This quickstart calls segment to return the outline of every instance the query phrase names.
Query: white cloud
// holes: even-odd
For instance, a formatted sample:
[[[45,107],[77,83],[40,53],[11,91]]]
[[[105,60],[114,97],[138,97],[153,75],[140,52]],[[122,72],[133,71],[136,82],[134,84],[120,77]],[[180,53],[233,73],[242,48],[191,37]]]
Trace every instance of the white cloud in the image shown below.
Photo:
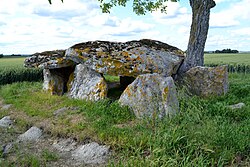
[[[60,49],[65,49],[77,43],[92,40],[126,41],[144,38],[149,38],[162,41],[180,48],[186,50],[188,42],[190,28],[192,16],[190,7],[182,5],[181,1],[178,3],[168,2],[167,15],[157,11],[142,17],[136,17],[130,13],[127,13],[130,9],[123,10],[123,12],[117,11],[110,14],[102,14],[98,4],[96,0],[66,0],[62,4],[60,0],[52,0],[53,4],[50,6],[47,0],[41,0],[37,1],[31,0],[11,0],[11,4],[9,0],[1,0],[0,9],[0,53],[30,53],[39,52],[47,50]],[[237,47],[245,48],[249,48],[249,40],[244,42],[239,40],[244,36],[249,36],[250,29],[241,27],[244,21],[247,22],[250,16],[249,4],[250,0],[216,0],[218,10],[211,10],[211,17],[210,28],[211,35],[208,36],[207,48],[225,47],[237,42]],[[227,7],[223,7],[226,3]]]
[[[231,32],[233,35],[240,36],[238,35],[245,37],[250,36],[250,27],[244,27],[246,28],[234,29],[236,30],[231,30]]]
[[[219,12],[213,13],[212,11],[211,16],[210,24],[211,28],[222,28],[236,26],[241,24],[242,19],[244,20],[248,20],[250,17],[250,13],[249,6],[250,0],[240,0],[242,1],[235,2],[231,2],[230,6],[224,10]]]
[[[160,11],[153,12],[152,15],[156,22],[157,22],[161,24],[168,25],[190,25],[191,21],[191,14],[186,7],[180,7],[182,6],[178,3],[174,2],[167,2],[167,14]]]
[[[6,12],[5,13],[6,18],[1,16],[0,25],[1,42],[0,53],[20,53],[29,53],[40,52],[46,50],[60,49],[64,48],[65,49],[76,43],[91,40],[117,40],[126,41],[126,39],[132,39],[139,38],[142,33],[150,32],[154,25],[146,23],[140,20],[135,20],[129,17],[125,19],[119,19],[118,17],[107,14],[102,14],[96,1],[78,0],[65,1],[64,3],[55,0],[51,6],[46,0],[36,1],[28,0],[24,2],[20,0],[13,0],[15,5],[11,6],[9,2],[5,1],[0,5],[0,11]],[[14,10],[7,10],[11,8]]]

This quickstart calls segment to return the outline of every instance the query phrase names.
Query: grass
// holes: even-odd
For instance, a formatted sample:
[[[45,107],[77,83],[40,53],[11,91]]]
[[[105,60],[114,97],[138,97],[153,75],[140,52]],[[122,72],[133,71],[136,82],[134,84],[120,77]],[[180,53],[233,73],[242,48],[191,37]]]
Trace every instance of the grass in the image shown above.
[[[25,68],[23,67],[24,57],[3,57],[5,58],[0,58],[0,85],[9,84],[14,82],[31,81],[39,81],[43,79],[42,70],[40,69],[31,69]]]
[[[198,97],[188,97],[179,90],[180,113],[175,118],[160,120],[144,119],[140,120],[135,118],[132,112],[127,107],[120,107],[117,101],[105,100],[94,103],[80,100],[73,100],[66,97],[51,96],[41,90],[41,83],[37,82],[33,83],[25,82],[2,86],[0,90],[0,95],[6,102],[14,105],[15,109],[8,113],[20,126],[35,125],[41,127],[55,135],[74,137],[79,140],[89,139],[112,146],[114,156],[110,161],[109,166],[212,166],[225,166],[250,165],[250,130],[249,126],[250,122],[250,74],[229,74],[230,86],[230,90],[227,95],[219,97],[213,97],[206,99],[202,99]],[[231,110],[226,106],[244,101],[246,105],[243,109]],[[76,110],[68,110],[64,113],[57,116],[53,115],[54,111],[63,107],[70,107],[79,108]],[[51,155],[45,155],[49,160]],[[0,117],[4,116],[0,111]]]
[[[19,67],[23,67],[25,57],[13,57],[15,58],[9,57],[3,57],[5,58],[0,58],[0,70],[2,69],[16,67],[14,68]]]
[[[241,64],[250,65],[250,54],[248,53],[240,53],[238,54],[205,54],[205,64]]]

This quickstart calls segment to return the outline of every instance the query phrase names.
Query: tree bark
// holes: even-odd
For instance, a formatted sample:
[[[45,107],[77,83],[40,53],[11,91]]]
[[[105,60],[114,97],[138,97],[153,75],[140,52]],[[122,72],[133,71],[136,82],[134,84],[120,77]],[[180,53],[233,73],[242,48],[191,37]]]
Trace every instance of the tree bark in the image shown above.
[[[191,8],[192,8],[192,23],[191,27],[189,40],[188,47],[186,55],[186,58],[180,68],[179,73],[179,74],[183,74],[191,68],[197,66],[203,66],[204,64],[204,50],[208,32],[209,27],[210,9],[214,7],[215,7],[216,4],[215,4],[214,0],[189,0]]]

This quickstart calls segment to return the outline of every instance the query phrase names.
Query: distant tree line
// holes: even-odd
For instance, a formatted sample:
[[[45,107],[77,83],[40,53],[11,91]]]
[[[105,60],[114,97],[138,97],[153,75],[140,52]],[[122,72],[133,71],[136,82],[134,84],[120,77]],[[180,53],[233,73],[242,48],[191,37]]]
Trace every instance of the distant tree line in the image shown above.
[[[213,52],[215,53],[239,53],[239,51],[238,50],[224,49],[222,50],[217,50]]]
[[[0,58],[4,57],[3,56],[3,54],[0,54]]]

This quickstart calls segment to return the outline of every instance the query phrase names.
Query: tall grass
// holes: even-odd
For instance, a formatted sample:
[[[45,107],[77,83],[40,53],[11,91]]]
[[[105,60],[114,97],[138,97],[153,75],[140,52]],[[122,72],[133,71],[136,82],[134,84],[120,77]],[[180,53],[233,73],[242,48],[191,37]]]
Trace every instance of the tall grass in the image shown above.
[[[228,71],[231,73],[250,73],[250,54],[248,53],[241,53],[237,54],[205,54],[204,58],[205,60],[205,65],[207,66],[214,67],[220,65],[228,65]]]
[[[28,69],[23,67],[23,64],[24,58],[22,57],[18,58],[1,58],[0,61],[0,85],[10,84],[15,82],[32,81],[41,81],[43,78],[42,70],[40,69]]]
[[[250,73],[250,65],[246,64],[226,64],[228,67],[228,72],[233,73]],[[219,66],[220,65],[224,65],[222,64],[218,64],[214,63],[212,64],[206,64],[206,66],[213,67]]]

